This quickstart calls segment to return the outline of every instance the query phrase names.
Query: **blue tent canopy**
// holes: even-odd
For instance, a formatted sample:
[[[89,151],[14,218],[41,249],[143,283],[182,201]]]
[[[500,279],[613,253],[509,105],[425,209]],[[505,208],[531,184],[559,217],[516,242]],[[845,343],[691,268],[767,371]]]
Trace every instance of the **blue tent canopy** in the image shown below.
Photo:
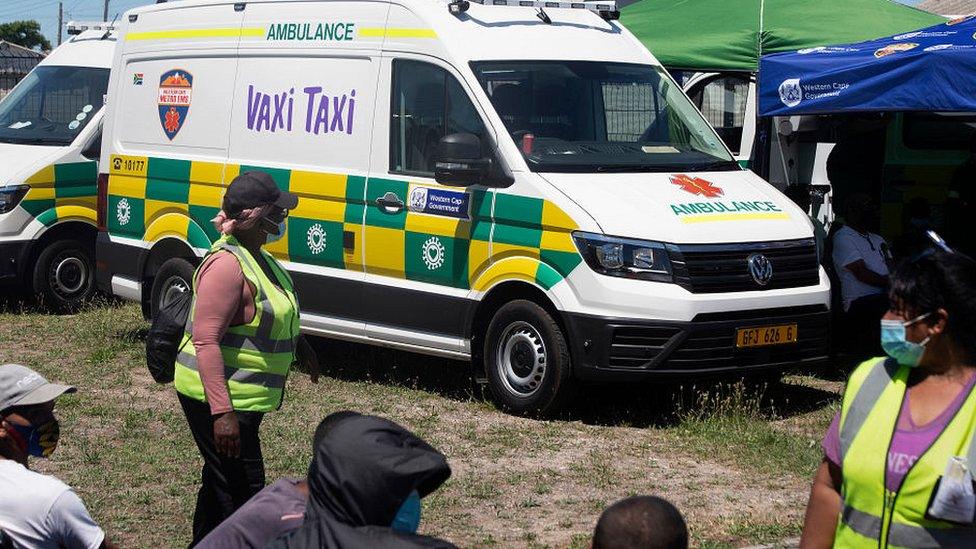
[[[842,45],[820,47],[763,56],[759,65],[759,110],[761,116],[816,114],[861,111],[976,111],[976,14],[916,31],[875,40]]]

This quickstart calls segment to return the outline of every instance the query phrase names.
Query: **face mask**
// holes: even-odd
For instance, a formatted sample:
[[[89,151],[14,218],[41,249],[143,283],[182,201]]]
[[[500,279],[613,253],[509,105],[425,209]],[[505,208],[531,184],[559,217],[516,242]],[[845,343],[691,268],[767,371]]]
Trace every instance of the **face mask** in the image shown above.
[[[930,312],[905,322],[881,319],[881,344],[884,351],[902,366],[914,367],[918,366],[929,338],[927,337],[920,343],[909,342],[906,338],[906,328],[929,316]]]
[[[419,527],[421,520],[421,513],[422,503],[418,493],[415,489],[403,502],[392,522],[391,527],[394,531],[408,533],[416,533]]]
[[[277,241],[281,239],[284,234],[286,229],[286,225],[285,221],[281,221],[276,227],[275,232],[269,232],[266,241],[268,243],[272,243]]]
[[[42,458],[48,458],[55,450],[57,446],[59,438],[59,425],[57,421],[50,421],[38,427],[32,425],[24,426],[8,422],[7,425],[12,426],[23,439],[23,444],[27,447],[22,449],[32,456]]]

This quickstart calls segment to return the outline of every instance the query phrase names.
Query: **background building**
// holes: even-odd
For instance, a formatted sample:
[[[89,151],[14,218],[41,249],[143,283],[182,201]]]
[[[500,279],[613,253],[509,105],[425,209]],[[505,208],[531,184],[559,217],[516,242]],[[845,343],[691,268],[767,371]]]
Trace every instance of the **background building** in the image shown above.
[[[12,43],[0,40],[0,100],[44,58],[44,54]]]

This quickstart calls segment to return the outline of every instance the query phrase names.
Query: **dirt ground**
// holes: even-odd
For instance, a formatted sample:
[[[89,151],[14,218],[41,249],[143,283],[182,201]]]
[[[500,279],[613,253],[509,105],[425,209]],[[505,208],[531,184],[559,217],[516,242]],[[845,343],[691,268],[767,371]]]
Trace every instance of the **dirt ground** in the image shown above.
[[[471,386],[465,364],[321,339],[317,343],[328,374],[315,386],[304,373],[290,376],[284,408],[267,416],[261,430],[269,482],[283,476],[304,476],[311,455],[311,433],[324,415],[344,408],[385,416],[414,430],[449,457],[453,477],[424,503],[422,533],[443,537],[463,547],[585,547],[600,511],[615,500],[634,494],[659,494],[674,502],[685,515],[696,547],[730,547],[781,542],[798,536],[812,471],[820,459],[819,441],[836,408],[842,382],[803,375],[788,377],[785,383],[763,391],[739,391],[704,385],[695,389],[651,386],[583,387],[571,408],[554,421],[518,418],[499,412]],[[72,316],[53,316],[9,300],[0,313],[0,362],[24,362],[53,380],[75,384],[80,391],[58,403],[63,425],[61,446],[52,460],[33,462],[38,470],[55,475],[74,486],[111,537],[127,547],[176,547],[186,545],[201,465],[171,387],[153,384],[143,363],[145,325],[137,306],[104,303]]]

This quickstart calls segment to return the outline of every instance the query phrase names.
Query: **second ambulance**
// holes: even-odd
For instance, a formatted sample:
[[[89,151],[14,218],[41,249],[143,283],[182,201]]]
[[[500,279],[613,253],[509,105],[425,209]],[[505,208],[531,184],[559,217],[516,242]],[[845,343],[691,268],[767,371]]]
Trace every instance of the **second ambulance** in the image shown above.
[[[547,414],[565,403],[581,380],[624,382],[713,375],[774,375],[787,367],[824,360],[827,353],[829,284],[818,263],[810,222],[789,200],[751,172],[740,169],[720,139],[650,53],[617,21],[613,4],[492,0],[491,5],[434,0],[264,1],[234,2],[191,0],[136,9],[123,17],[110,85],[100,181],[99,284],[117,294],[142,302],[147,313],[187,288],[194,267],[217,236],[209,220],[218,212],[225,186],[242,171],[262,170],[300,198],[283,238],[267,246],[293,274],[302,308],[302,328],[310,333],[471,361],[475,378],[488,384],[496,401],[513,413]]]
[[[77,308],[95,289],[94,251],[96,212],[96,183],[101,141],[102,108],[116,41],[110,28],[83,30],[107,24],[69,23],[68,30],[72,37],[52,52],[19,83],[0,103],[0,285],[12,284],[37,293],[45,304],[53,309],[68,310]]]

